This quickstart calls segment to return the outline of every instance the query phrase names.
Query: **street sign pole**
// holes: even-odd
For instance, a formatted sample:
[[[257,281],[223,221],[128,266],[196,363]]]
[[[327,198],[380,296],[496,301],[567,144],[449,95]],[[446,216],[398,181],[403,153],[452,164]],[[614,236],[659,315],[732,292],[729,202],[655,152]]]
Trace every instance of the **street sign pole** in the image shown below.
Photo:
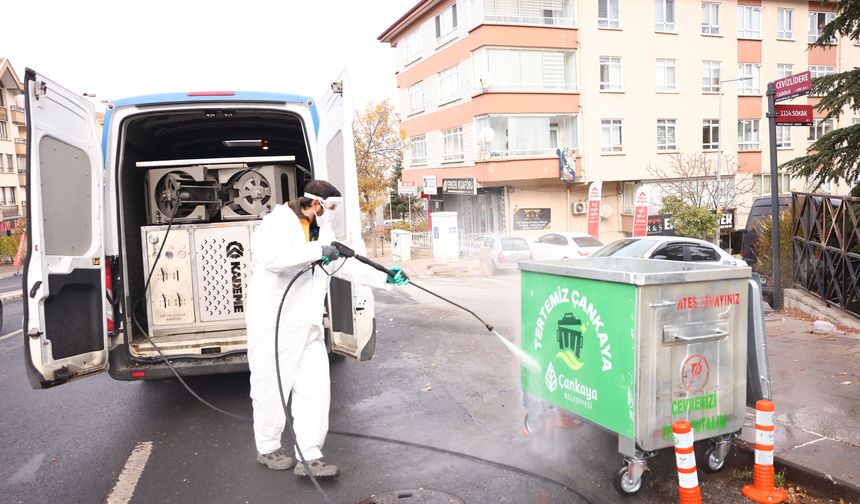
[[[782,308],[780,249],[780,232],[778,181],[776,135],[776,121],[777,115],[775,105],[775,96],[776,92],[774,83],[770,82],[767,87],[769,136],[771,197],[772,233],[773,277],[773,309],[779,312]]]

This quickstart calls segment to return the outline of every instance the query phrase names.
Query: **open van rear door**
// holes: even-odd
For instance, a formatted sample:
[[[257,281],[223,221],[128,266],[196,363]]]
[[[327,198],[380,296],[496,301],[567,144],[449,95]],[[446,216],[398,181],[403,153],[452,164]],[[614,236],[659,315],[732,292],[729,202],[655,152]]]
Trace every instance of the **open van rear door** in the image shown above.
[[[104,371],[108,364],[108,345],[105,324],[106,319],[102,205],[103,165],[94,107],[90,102],[28,68],[25,75],[27,127],[27,255],[24,267],[24,334],[28,377],[34,388],[54,386],[79,376]]]
[[[318,105],[321,119],[317,143],[315,171],[321,178],[330,182],[342,191],[343,207],[333,225],[337,239],[347,244],[361,254],[367,254],[361,235],[361,221],[352,122],[354,113],[350,94],[351,87],[346,71],[343,71],[324,94],[322,100]],[[328,313],[330,318],[331,346],[334,352],[361,360],[370,360],[375,346],[374,298],[370,288],[333,277],[330,284]]]

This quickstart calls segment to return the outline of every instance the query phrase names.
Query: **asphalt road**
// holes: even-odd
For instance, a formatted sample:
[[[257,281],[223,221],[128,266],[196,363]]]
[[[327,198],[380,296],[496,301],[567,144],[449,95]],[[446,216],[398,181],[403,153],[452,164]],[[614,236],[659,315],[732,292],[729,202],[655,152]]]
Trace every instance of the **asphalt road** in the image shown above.
[[[4,278],[0,278],[0,294],[12,292],[16,292],[21,290],[22,282],[22,277],[14,275],[12,276],[8,276]]]
[[[423,488],[446,492],[468,503],[539,503],[628,502],[613,491],[610,477],[621,465],[616,438],[586,424],[550,430],[541,435],[524,435],[518,362],[471,317],[444,306],[412,288],[400,295],[386,291],[377,295],[378,340],[374,359],[363,364],[348,360],[332,364],[331,432],[324,451],[328,460],[343,467],[342,477],[323,484],[334,503],[351,503],[382,492]],[[0,340],[0,492],[3,502],[105,502],[107,495],[122,496],[121,473],[140,474],[138,483],[116,502],[262,502],[323,503],[309,482],[287,473],[270,471],[255,462],[251,424],[223,416],[193,399],[176,381],[118,383],[104,374],[72,382],[50,390],[31,390],[24,371],[21,334]],[[426,281],[427,286],[456,294],[454,298],[492,316],[503,334],[516,334],[518,294],[515,276],[464,282],[460,279]],[[228,411],[250,416],[247,374],[195,378],[188,382],[201,396]],[[653,459],[650,473],[636,502],[667,502],[678,499],[673,454],[666,452]],[[705,501],[745,503],[738,490],[743,483],[725,474],[717,477],[700,475]],[[21,305],[19,301],[7,305],[3,334],[18,330]],[[733,457],[728,465],[751,470]]]

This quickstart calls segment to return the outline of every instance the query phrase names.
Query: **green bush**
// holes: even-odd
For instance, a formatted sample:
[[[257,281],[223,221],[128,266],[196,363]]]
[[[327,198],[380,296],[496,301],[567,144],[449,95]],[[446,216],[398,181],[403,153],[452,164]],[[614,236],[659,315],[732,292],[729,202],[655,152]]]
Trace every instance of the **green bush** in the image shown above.
[[[13,259],[17,252],[18,246],[18,239],[13,236],[4,236],[0,238],[0,259],[5,260],[9,260]]]
[[[767,278],[768,284],[773,284],[772,226],[770,214],[758,224],[759,236],[753,245],[757,260],[755,268],[760,274]],[[792,216],[790,210],[785,210],[780,213],[779,229],[780,233],[780,269],[781,285],[783,289],[788,287],[791,280],[792,240]]]

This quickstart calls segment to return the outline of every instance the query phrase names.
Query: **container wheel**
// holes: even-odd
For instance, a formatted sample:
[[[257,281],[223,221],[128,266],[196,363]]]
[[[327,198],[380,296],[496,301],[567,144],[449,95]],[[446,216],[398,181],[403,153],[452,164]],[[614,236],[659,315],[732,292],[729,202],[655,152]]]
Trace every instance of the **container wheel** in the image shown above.
[[[707,472],[714,473],[721,471],[724,468],[727,456],[721,459],[718,456],[715,445],[709,446],[705,452],[706,463],[704,468]]]
[[[641,489],[644,475],[636,482],[631,482],[628,476],[628,465],[625,463],[617,472],[613,480],[613,485],[619,493],[625,496],[636,494]]]
[[[543,415],[534,413],[528,413],[525,415],[524,424],[525,428],[529,434],[537,434],[543,432],[544,428],[544,421],[545,419]]]

